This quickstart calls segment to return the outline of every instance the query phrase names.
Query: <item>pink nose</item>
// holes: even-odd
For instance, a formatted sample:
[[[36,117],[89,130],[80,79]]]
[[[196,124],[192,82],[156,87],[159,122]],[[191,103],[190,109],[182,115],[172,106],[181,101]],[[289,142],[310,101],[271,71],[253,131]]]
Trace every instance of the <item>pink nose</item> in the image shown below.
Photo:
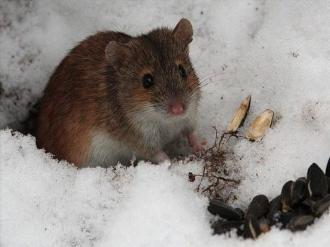
[[[168,110],[170,114],[175,115],[180,115],[184,113],[184,106],[180,103],[174,102],[176,103],[173,103],[169,105],[169,109]]]

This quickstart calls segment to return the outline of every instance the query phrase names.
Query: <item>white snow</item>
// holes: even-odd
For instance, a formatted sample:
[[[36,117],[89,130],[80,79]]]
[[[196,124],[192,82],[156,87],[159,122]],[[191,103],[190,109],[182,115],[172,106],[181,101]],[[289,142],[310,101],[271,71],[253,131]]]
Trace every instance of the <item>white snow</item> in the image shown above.
[[[161,1],[144,0],[138,1],[37,0],[27,1],[15,1],[5,0],[0,2],[0,81],[7,97],[0,97],[0,127],[16,127],[18,122],[25,118],[32,103],[40,96],[49,76],[66,53],[81,39],[98,30],[111,29],[138,35],[160,25],[173,26],[183,16],[192,21],[195,35],[191,48],[192,59],[203,83],[208,84],[204,87],[199,120],[199,134],[212,143],[214,136],[212,125],[223,131],[238,105],[247,94],[252,94],[252,105],[245,126],[249,124],[257,114],[268,108],[275,110],[277,120],[262,142],[254,144],[242,139],[233,145],[242,182],[235,193],[239,199],[234,203],[244,208],[255,194],[264,193],[270,197],[276,196],[285,181],[304,176],[309,165],[315,161],[323,170],[330,153],[330,0],[268,1],[264,0],[236,1],[231,0]],[[0,245],[5,246],[222,246],[325,246],[330,246],[330,216],[329,211],[304,232],[296,233],[274,229],[256,241],[240,239],[234,236],[213,236],[209,224],[210,216],[207,212],[207,199],[194,191],[194,184],[187,181],[187,172],[201,170],[200,164],[164,164],[157,166],[142,163],[134,168],[115,167],[117,169],[89,168],[79,170],[63,161],[59,162],[43,151],[36,148],[35,139],[5,129],[0,131]]]

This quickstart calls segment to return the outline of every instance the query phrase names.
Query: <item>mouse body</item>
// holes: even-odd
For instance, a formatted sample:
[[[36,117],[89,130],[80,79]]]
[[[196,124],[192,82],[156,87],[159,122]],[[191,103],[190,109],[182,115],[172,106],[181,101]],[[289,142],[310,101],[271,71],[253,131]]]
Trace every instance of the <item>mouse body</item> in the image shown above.
[[[189,58],[189,44],[192,40],[193,33],[191,23],[186,19],[181,19],[174,29],[158,28],[146,34],[134,37],[123,33],[110,31],[98,33],[87,38],[69,52],[53,73],[44,92],[38,116],[36,136],[37,146],[53,154],[59,159],[65,159],[79,167],[92,166],[100,166],[107,167],[119,163],[128,164],[134,154],[138,159],[143,159],[158,163],[169,158],[164,151],[165,146],[182,135],[186,136],[194,152],[201,149],[201,145],[194,133],[199,101],[201,96],[200,83]]]

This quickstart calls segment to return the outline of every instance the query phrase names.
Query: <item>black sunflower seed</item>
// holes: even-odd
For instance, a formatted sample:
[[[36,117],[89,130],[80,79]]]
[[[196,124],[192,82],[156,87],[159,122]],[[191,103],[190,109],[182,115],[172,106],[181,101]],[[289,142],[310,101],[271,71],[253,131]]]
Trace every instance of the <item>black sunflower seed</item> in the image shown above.
[[[288,181],[283,185],[281,193],[281,198],[282,210],[283,212],[287,212],[291,209],[292,205],[291,195],[292,195],[293,188],[294,182],[290,180],[291,181]]]
[[[264,216],[268,213],[270,204],[268,198],[264,195],[258,195],[254,197],[250,204],[246,213],[246,218],[253,217],[257,219],[258,219]]]
[[[289,211],[291,212],[281,212],[279,216],[279,222],[281,229],[286,228],[289,223],[292,219],[293,218],[299,216],[299,214],[298,213],[294,211]]]
[[[306,199],[308,193],[307,188],[306,178],[299,178],[294,182],[291,195],[291,200],[292,206],[294,206],[300,203],[305,199]]]
[[[223,234],[230,231],[234,229],[238,231],[241,231],[241,227],[242,228],[244,223],[243,220],[239,220],[241,221],[219,221],[215,222],[212,226],[214,235],[215,234]]]
[[[327,195],[327,196],[318,201],[317,200],[313,206],[312,205],[312,210],[315,216],[319,217],[320,216],[327,210],[329,209],[330,205],[330,195]]]
[[[252,216],[252,217],[247,218],[245,221],[244,228],[244,232],[243,234],[244,238],[249,238],[256,239],[261,233],[260,227],[258,222],[256,218]]]
[[[328,192],[328,184],[327,179],[325,175],[321,169],[317,164],[313,163],[309,168],[307,173],[308,189],[309,194],[311,198],[318,199],[323,198]]]
[[[209,204],[208,209],[209,212],[215,215],[218,215],[223,218],[229,220],[241,220],[243,219],[241,213],[236,211],[235,209],[229,206],[220,200],[218,199],[212,199]]]
[[[269,220],[270,224],[270,225],[274,225],[274,224],[278,223],[278,217],[279,213],[281,210],[281,196],[277,196],[277,197],[272,200],[271,199],[269,211],[267,215],[267,219]]]
[[[329,158],[326,168],[326,172],[325,173],[328,178],[330,178],[330,158]]]
[[[300,215],[292,218],[288,224],[288,228],[292,231],[294,231],[305,230],[309,224],[310,226],[314,221],[314,217],[310,215]]]

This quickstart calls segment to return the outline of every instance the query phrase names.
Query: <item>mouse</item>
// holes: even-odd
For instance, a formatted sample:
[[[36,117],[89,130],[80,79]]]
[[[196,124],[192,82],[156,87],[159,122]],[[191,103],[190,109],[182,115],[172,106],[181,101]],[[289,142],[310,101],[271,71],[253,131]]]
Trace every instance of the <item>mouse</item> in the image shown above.
[[[65,160],[79,167],[113,166],[118,163],[125,164],[130,164],[133,157],[157,164],[170,159],[164,148],[167,144],[180,137],[186,138],[193,152],[198,152],[204,147],[196,135],[196,122],[201,94],[201,85],[190,58],[189,53],[189,46],[193,39],[193,30],[191,22],[183,17],[173,29],[164,27],[154,29],[147,33],[136,36],[132,36],[121,32],[107,31],[99,32],[83,40],[67,54],[57,67],[51,76],[42,96],[36,129],[36,139],[37,147],[43,149],[61,160]]]

